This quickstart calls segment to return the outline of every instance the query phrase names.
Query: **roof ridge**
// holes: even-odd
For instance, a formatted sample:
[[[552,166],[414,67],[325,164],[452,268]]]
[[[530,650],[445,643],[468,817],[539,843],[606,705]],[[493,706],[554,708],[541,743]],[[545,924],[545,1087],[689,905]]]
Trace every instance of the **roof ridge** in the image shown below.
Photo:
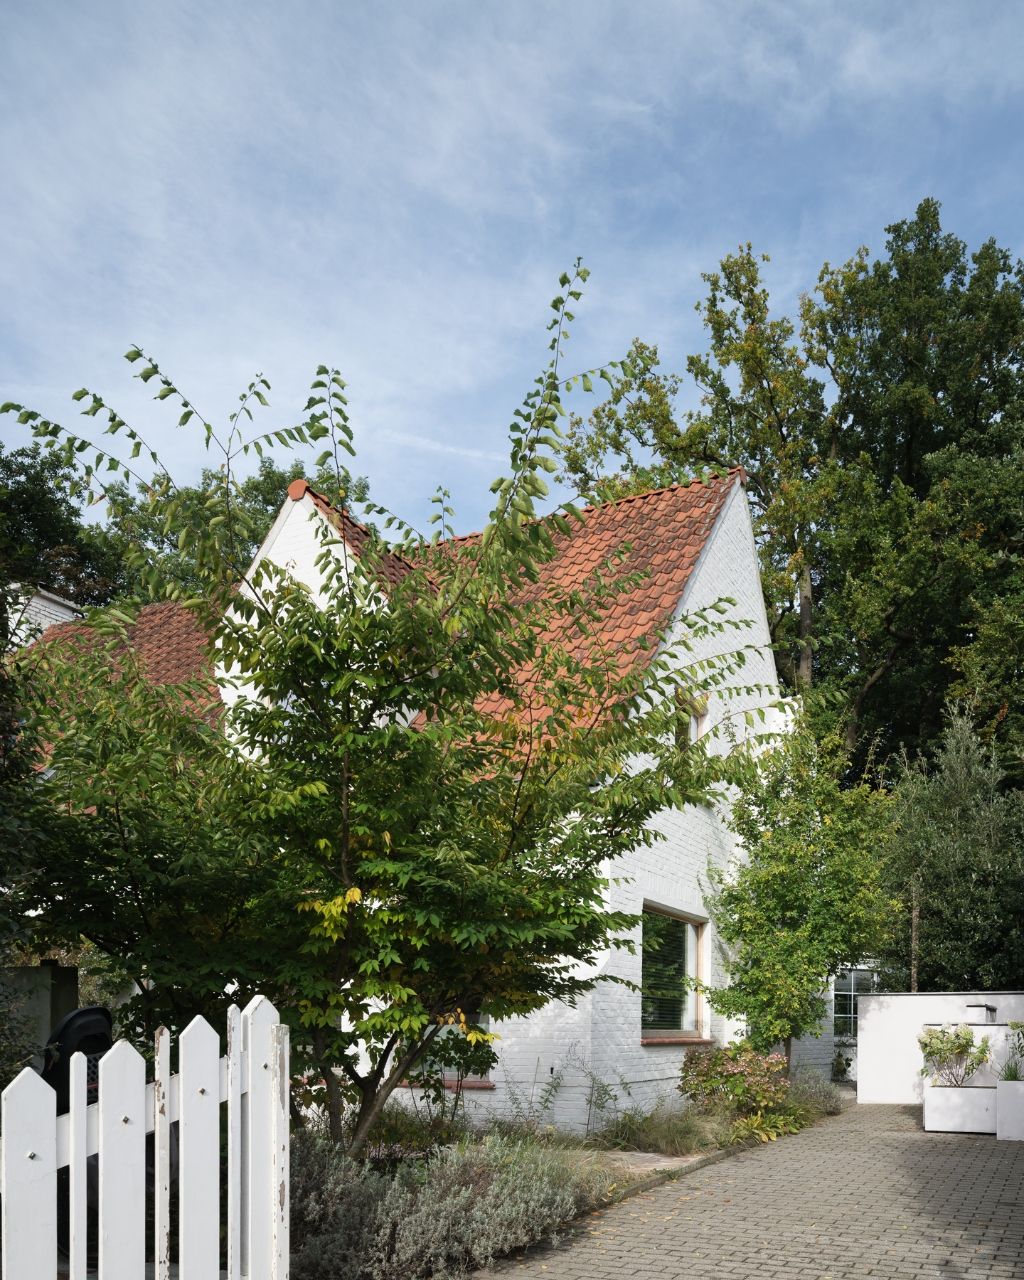
[[[670,485],[644,491],[638,494],[630,494],[595,505],[591,503],[581,508],[581,512],[598,512],[606,509],[652,498],[676,490],[689,490],[696,486],[711,488],[709,481],[714,480],[722,481],[738,475],[742,484],[746,484],[747,476],[744,466],[729,467],[725,472],[715,471],[708,472],[706,479],[698,477],[684,483],[674,482]],[[481,537],[481,530],[465,534],[456,535],[444,540],[448,544],[473,540]]]

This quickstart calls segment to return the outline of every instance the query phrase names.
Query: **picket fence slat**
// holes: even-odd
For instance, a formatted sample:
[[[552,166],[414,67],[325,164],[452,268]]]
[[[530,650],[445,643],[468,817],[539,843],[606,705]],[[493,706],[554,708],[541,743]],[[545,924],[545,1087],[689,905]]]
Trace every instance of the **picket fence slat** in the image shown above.
[[[154,1255],[156,1280],[170,1280],[171,1270],[170,1207],[170,1161],[171,1109],[170,1034],[167,1028],[162,1026],[156,1031],[153,1098],[154,1168]]]
[[[195,1017],[180,1037],[179,1089],[180,1101],[179,1154],[179,1280],[220,1280],[219,1150],[219,1036],[203,1018]]]
[[[84,1053],[76,1052],[71,1058],[69,1065],[69,1121],[68,1125],[69,1213],[68,1225],[69,1241],[69,1280],[87,1280],[87,1135],[88,1107],[87,1085],[88,1065]]]
[[[3,1135],[0,1144],[0,1207],[4,1280],[57,1280],[58,1169],[67,1166],[68,1271],[66,1280],[87,1280],[89,1248],[99,1248],[98,1280],[141,1280],[151,1258],[155,1280],[170,1280],[173,1253],[169,1227],[175,1202],[178,1210],[178,1274],[181,1280],[219,1280],[223,1215],[228,1280],[287,1280],[289,1272],[289,1036],[270,1001],[256,996],[242,1013],[233,1005],[227,1013],[227,1051],[222,1059],[216,1030],[196,1017],[179,1039],[179,1073],[170,1074],[172,1043],[166,1027],[156,1034],[153,1084],[146,1085],[144,1059],[126,1042],[118,1042],[100,1059],[98,1102],[88,1103],[86,1058],[78,1052],[69,1061],[69,1112],[57,1118],[55,1091],[28,1068],[2,1093]],[[220,1213],[221,1103],[226,1104],[227,1214]],[[99,1174],[94,1207],[87,1160],[99,1152]],[[146,1241],[146,1187],[152,1188],[153,1239]],[[98,1240],[88,1236],[93,1208],[98,1208]],[[147,1164],[147,1133],[154,1135]]]
[[[271,1027],[272,1143],[273,1147],[272,1182],[272,1280],[288,1280],[289,1266],[289,1027],[279,1024]]]
[[[243,1100],[243,1132],[247,1131],[246,1175],[242,1275],[253,1280],[261,1280],[272,1275],[273,1214],[270,1210],[273,1194],[273,1131],[272,1118],[273,1096],[271,1064],[273,1056],[272,1029],[279,1021],[275,1007],[264,996],[255,996],[242,1012],[243,1037],[248,1049],[248,1088]]]
[[[144,1059],[129,1043],[120,1040],[103,1056],[99,1065],[99,1128],[100,1150],[99,1187],[99,1280],[139,1280],[145,1269],[145,1184],[146,1092]]]
[[[227,1280],[241,1280],[241,1183],[242,1177],[241,1146],[242,1068],[242,1030],[240,1010],[233,1004],[228,1011],[227,1024],[224,1097],[227,1107]]]
[[[2,1199],[2,1270],[7,1280],[55,1280],[57,1273],[57,1231],[56,1208],[57,1175],[56,1150],[55,1093],[31,1068],[25,1068],[4,1091],[2,1099],[3,1149],[0,1158],[0,1195]]]

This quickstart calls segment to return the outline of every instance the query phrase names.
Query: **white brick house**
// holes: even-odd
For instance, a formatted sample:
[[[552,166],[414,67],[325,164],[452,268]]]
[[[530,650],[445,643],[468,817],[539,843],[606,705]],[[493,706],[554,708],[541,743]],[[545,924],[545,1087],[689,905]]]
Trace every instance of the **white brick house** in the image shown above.
[[[777,678],[742,472],[700,482],[659,490],[585,512],[585,520],[550,566],[561,588],[577,585],[624,542],[631,548],[624,570],[645,569],[646,583],[617,603],[613,639],[669,626],[678,635],[683,616],[729,597],[733,618],[750,623],[746,631],[707,638],[693,652],[695,660],[742,645],[748,649],[742,684],[760,687],[745,700],[712,698],[695,730],[707,733],[728,716],[738,736],[785,727],[777,708]],[[650,1001],[620,982],[601,982],[573,1007],[555,1002],[528,1016],[493,1024],[500,1060],[488,1079],[465,1082],[468,1111],[508,1112],[549,1101],[545,1121],[578,1130],[600,1124],[614,1106],[650,1107],[661,1097],[672,1097],[686,1047],[724,1040],[734,1031],[694,995]],[[726,978],[701,889],[709,862],[723,868],[737,855],[736,843],[719,808],[692,805],[682,811],[666,809],[656,821],[665,838],[608,866],[610,909],[643,916],[648,928],[636,930],[634,954],[615,948],[602,957],[597,971],[640,985],[644,964],[667,964],[720,986]],[[325,519],[345,540],[350,556],[359,557],[367,532],[299,479],[289,487],[288,496],[255,559],[268,559],[317,592],[321,578],[315,563],[324,550],[317,522]],[[171,603],[142,609],[132,638],[143,668],[154,682],[212,679],[206,643],[192,614]],[[834,1053],[830,1035],[794,1045],[794,1058],[827,1067]],[[756,708],[765,712],[765,722],[748,728],[739,712]],[[238,696],[222,684],[221,697]]]
[[[686,1046],[727,1039],[731,1029],[698,998],[648,1004],[646,1021],[640,994],[619,983],[601,982],[572,1008],[556,1002],[528,1016],[493,1024],[500,1061],[488,1079],[466,1082],[467,1109],[508,1112],[527,1105],[537,1108],[549,1084],[547,1121],[579,1130],[599,1122],[610,1106],[647,1106],[672,1094]],[[635,543],[634,559],[650,570],[650,598],[633,607],[639,625],[649,625],[653,611],[667,606],[676,632],[680,616],[730,597],[733,618],[750,621],[750,629],[705,640],[694,658],[750,645],[742,682],[763,688],[746,700],[711,699],[701,731],[707,731],[727,715],[739,735],[782,727],[783,716],[771,706],[777,699],[777,680],[750,516],[741,472],[613,503],[615,526],[598,540],[596,529],[611,518],[609,507],[590,514],[570,543],[580,577],[620,538]],[[617,881],[610,893],[609,909],[668,917],[677,942],[686,939],[686,968],[719,985],[726,979],[701,890],[709,860],[722,867],[736,854],[736,845],[720,810],[692,805],[683,811],[665,810],[657,822],[666,839],[636,851],[606,872]],[[259,553],[315,588],[320,544],[309,522],[317,516],[338,521],[326,502],[298,480]],[[635,955],[615,948],[602,959],[601,972],[640,984],[644,954],[641,931],[637,930]],[[794,1046],[795,1060],[812,1060],[827,1068],[832,1058],[831,1036]],[[758,706],[766,712],[767,722],[751,730],[737,713]],[[358,530],[346,518],[341,531]]]

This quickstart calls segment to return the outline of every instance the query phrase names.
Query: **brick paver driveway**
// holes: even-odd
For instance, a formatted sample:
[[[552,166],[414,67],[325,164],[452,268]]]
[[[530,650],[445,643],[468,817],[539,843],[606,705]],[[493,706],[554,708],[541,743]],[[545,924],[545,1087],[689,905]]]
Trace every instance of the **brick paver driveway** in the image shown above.
[[[872,1276],[901,1280],[911,1277],[1019,1277],[1024,1280],[1024,1145],[982,1136],[926,1134],[921,1128],[918,1107],[853,1106],[842,1115],[793,1137],[740,1154],[587,1218],[568,1243],[495,1266],[490,1274],[521,1280],[669,1280],[678,1278],[809,1277],[834,1280]]]

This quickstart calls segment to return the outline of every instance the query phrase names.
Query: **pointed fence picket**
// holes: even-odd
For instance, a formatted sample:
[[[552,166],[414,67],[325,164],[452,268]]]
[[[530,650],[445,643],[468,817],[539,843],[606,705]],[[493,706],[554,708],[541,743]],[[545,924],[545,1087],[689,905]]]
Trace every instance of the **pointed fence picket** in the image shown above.
[[[98,1252],[98,1280],[140,1280],[150,1260],[157,1280],[171,1277],[172,1152],[177,1124],[178,1280],[218,1280],[221,1274],[220,1107],[226,1105],[226,1183],[225,1260],[229,1280],[288,1280],[288,1122],[289,1056],[288,1032],[270,1001],[256,996],[242,1012],[232,1006],[227,1018],[227,1054],[220,1058],[218,1033],[199,1017],[179,1036],[179,1073],[170,1074],[170,1034],[162,1027],[156,1035],[153,1084],[146,1085],[144,1059],[127,1042],[119,1042],[100,1059],[98,1103],[86,1106],[86,1061],[79,1053],[70,1062],[70,1107],[68,1115],[56,1116],[56,1093],[34,1072],[27,1068],[3,1091],[0,1154],[0,1224],[3,1280],[58,1280],[57,1221],[58,1169],[68,1167],[69,1280],[85,1280],[90,1246]],[[99,1154],[98,1240],[87,1240],[87,1158]],[[153,1233],[146,1239],[146,1187],[152,1195]],[[153,1134],[151,1157],[147,1160],[147,1134]]]

